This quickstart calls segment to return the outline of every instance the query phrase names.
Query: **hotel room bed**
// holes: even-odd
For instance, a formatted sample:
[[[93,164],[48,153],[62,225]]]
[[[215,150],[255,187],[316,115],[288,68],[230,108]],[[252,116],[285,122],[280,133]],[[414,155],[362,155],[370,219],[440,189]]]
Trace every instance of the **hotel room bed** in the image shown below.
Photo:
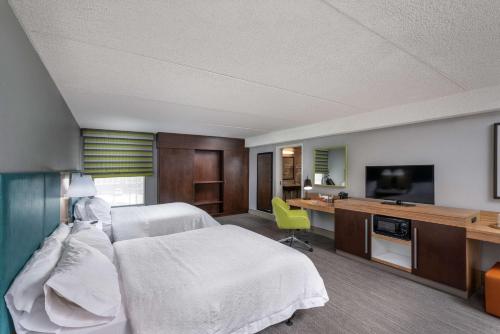
[[[300,252],[256,233],[233,225],[225,225],[162,236],[119,241],[113,245],[117,279],[121,296],[114,319],[98,326],[72,328],[56,326],[57,329],[49,332],[59,334],[148,334],[165,333],[188,334],[245,334],[256,333],[271,325],[285,321],[293,315],[296,310],[323,306],[329,300],[323,281],[310,259]],[[79,291],[79,286],[91,286],[96,283],[74,275],[77,281],[71,280],[72,292],[79,296],[87,290]],[[42,307],[31,312],[40,312],[39,318],[48,319],[49,310]],[[113,266],[96,250],[92,250],[100,260],[100,265]],[[89,250],[94,249],[70,238],[68,243]],[[89,277],[102,277],[100,269],[97,274],[83,275]],[[15,308],[8,297],[9,310]],[[46,306],[48,292],[44,290]],[[12,313],[16,324],[16,314]]]
[[[173,203],[145,206],[119,207],[111,209],[112,236],[114,241],[118,241],[145,237],[149,237],[172,234],[207,227],[219,226],[220,224],[206,212],[190,204],[177,202]]]
[[[255,333],[269,326],[290,318],[296,310],[323,306],[329,299],[321,278],[310,259],[298,251],[255,233],[236,226],[226,225],[207,229],[201,229],[165,236],[121,241],[114,244],[118,269],[123,285],[123,298],[133,333],[171,333],[184,334],[215,333]]]
[[[113,245],[104,231],[86,221],[79,222],[72,228],[59,222],[60,206],[56,195],[60,193],[60,176],[58,173],[0,175],[0,179],[9,191],[0,206],[7,204],[22,208],[22,214],[5,215],[0,233],[11,237],[0,239],[0,264],[2,268],[2,294],[6,303],[0,303],[0,333],[12,333],[14,329],[9,319],[9,312],[19,334],[31,331],[62,334],[197,333],[255,333],[270,325],[286,320],[297,310],[321,306],[329,300],[321,277],[308,257],[298,251],[263,236],[236,226],[215,224],[210,228],[201,228],[181,233],[119,241]],[[40,189],[33,194],[36,185]]]

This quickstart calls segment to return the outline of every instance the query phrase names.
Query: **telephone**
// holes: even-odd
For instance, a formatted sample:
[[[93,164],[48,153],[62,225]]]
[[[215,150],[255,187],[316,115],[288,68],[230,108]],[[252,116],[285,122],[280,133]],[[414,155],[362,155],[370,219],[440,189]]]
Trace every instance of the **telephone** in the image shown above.
[[[348,193],[344,192],[339,192],[338,195],[339,199],[347,199],[348,197]]]

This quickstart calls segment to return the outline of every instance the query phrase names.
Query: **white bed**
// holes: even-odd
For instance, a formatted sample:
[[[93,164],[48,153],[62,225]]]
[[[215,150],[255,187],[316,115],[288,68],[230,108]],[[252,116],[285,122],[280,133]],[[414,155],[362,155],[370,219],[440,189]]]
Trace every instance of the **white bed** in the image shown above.
[[[35,327],[40,331],[58,334],[149,334],[164,333],[187,334],[254,334],[269,326],[287,320],[296,310],[323,306],[329,299],[323,282],[315,267],[308,257],[296,250],[248,230],[232,225],[219,226],[160,236],[120,241],[108,246],[114,249],[114,266],[103,251],[103,245],[91,243],[90,234],[96,236],[104,233],[96,228],[91,227],[71,235],[65,243],[67,248],[47,281],[33,284],[44,284],[42,294],[35,300],[40,301],[27,313],[17,313],[10,297],[21,296],[16,293],[6,296],[6,301],[16,326],[24,333]],[[28,266],[30,272],[43,265],[50,270],[47,260],[57,256],[61,242],[52,240],[36,258],[36,265]],[[111,321],[99,325],[102,311],[117,309]],[[93,326],[77,325],[75,321],[88,323],[89,319],[98,324]],[[71,324],[72,328],[65,327],[61,322]],[[115,294],[111,291],[115,288],[120,290]],[[27,322],[22,323],[25,314]]]
[[[329,300],[322,280],[313,264],[308,257],[298,251],[240,227],[226,225],[217,227],[151,238],[145,238],[115,242],[114,247],[123,288],[123,297],[132,331],[137,334],[162,333],[190,334],[211,333],[223,334],[228,333],[238,334],[255,333],[269,326],[289,319],[296,310],[322,306]]]
[[[221,225],[206,212],[194,206],[184,203],[173,203],[145,206],[121,207],[111,209],[112,234],[114,241],[119,241],[137,238],[158,236],[182,232],[208,227],[218,226]]]

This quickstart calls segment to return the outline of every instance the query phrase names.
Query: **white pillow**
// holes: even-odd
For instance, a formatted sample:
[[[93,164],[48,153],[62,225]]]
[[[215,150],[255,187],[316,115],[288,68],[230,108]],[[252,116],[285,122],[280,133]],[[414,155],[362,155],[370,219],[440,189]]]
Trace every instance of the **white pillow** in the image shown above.
[[[118,275],[114,266],[102,253],[72,237],[67,243],[60,261],[48,281],[44,284],[45,302],[45,309],[51,321],[59,326],[68,327],[83,327],[104,324],[116,317],[121,305],[121,297],[119,288]]]
[[[111,208],[110,204],[103,199],[98,197],[94,197],[89,199],[86,203],[87,213],[89,215],[88,220],[111,221]]]
[[[57,239],[57,240],[62,243],[63,243],[70,233],[71,229],[68,225],[60,223],[58,226],[52,233],[47,239],[53,238]]]
[[[19,325],[16,329],[16,334],[22,334],[35,332],[40,333],[60,333],[61,327],[51,322],[45,310],[45,299],[42,294],[35,302],[32,309],[30,313],[23,312],[23,313],[19,320]]]
[[[108,236],[102,231],[92,225],[88,224],[88,228],[82,228],[75,233],[71,233],[71,239],[75,239],[88,245],[95,248],[108,258],[112,262],[114,262],[114,250],[110,240]],[[85,226],[84,223],[80,225]]]
[[[102,226],[103,231],[109,236],[111,237],[111,206],[106,201],[101,198],[97,197],[91,198],[83,198],[78,201],[75,205],[74,210],[74,215],[76,220],[87,221],[93,221],[97,220]]]
[[[75,210],[73,214],[76,220],[80,220],[84,221],[87,220],[87,212],[86,205],[89,198],[85,197],[80,199],[75,203],[73,210]]]
[[[89,221],[82,221],[78,220],[73,223],[72,231],[71,229],[71,234],[73,234],[77,233],[82,230],[90,229],[92,226],[91,222]]]
[[[39,296],[43,294],[43,286],[46,281],[55,267],[61,256],[63,247],[61,242],[56,238],[48,238],[44,243],[41,249],[35,252],[23,269],[17,276],[4,297],[8,303],[19,312],[30,312],[35,301]]]

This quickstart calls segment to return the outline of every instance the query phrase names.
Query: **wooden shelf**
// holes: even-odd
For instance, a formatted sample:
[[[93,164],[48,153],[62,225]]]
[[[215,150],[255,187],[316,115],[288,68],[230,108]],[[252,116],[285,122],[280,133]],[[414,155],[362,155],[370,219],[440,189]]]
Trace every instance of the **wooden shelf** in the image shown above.
[[[372,238],[374,238],[384,240],[391,242],[397,243],[399,244],[411,246],[411,240],[405,240],[391,237],[380,234],[374,233],[372,231]]]
[[[214,200],[212,201],[199,201],[194,203],[194,205],[199,206],[205,205],[218,204],[222,204],[223,202],[224,201]]]
[[[220,184],[225,182],[221,180],[215,180],[213,181],[193,181],[193,184]]]
[[[385,254],[380,257],[381,258],[373,257],[371,259],[372,261],[386,265],[394,268],[400,270],[405,271],[410,273],[412,272],[411,267],[407,267],[407,264],[403,265],[397,264],[397,262],[402,262],[404,262],[400,260],[398,261],[394,261],[394,257],[403,257],[396,254]],[[390,261],[388,258],[391,257]]]

